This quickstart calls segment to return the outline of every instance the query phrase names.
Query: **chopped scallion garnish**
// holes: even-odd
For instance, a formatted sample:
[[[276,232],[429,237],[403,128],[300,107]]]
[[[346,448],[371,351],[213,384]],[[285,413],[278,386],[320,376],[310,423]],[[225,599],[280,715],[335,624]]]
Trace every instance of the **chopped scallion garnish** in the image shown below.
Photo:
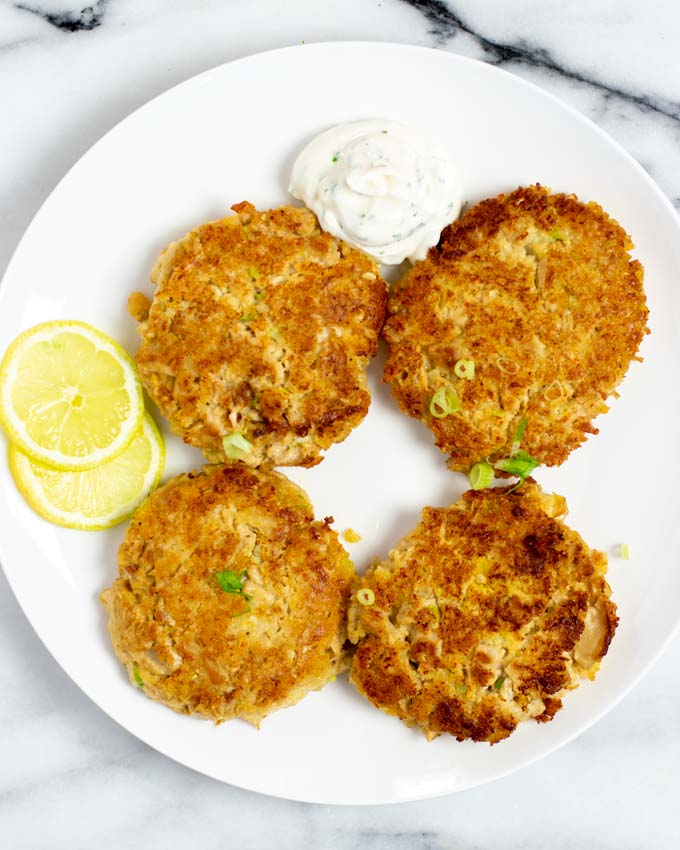
[[[248,314],[243,314],[238,320],[243,323],[247,323],[253,321],[257,319],[257,312],[253,312]]]
[[[495,463],[495,468],[506,473],[523,478],[527,477],[532,471],[540,465],[538,461],[526,452],[522,450],[518,450],[512,457],[499,460]]]
[[[493,467],[487,462],[483,461],[475,464],[471,468],[468,476],[471,488],[474,490],[479,490],[487,488],[491,483],[494,477]]]
[[[559,380],[555,380],[547,387],[544,393],[544,397],[549,401],[556,401],[564,396],[564,389]]]
[[[136,684],[139,688],[143,688],[144,684],[137,664],[133,662],[133,666],[132,670],[133,674],[133,678]]]
[[[621,559],[625,560],[629,560],[630,554],[629,544],[625,543],[620,543],[620,555]]]
[[[518,452],[528,421],[525,417],[520,422],[518,427],[513,437],[511,448],[511,456],[513,456]]]
[[[517,374],[520,368],[519,363],[513,359],[508,357],[500,356],[496,359],[496,363],[499,369],[504,372],[511,375]]]
[[[241,434],[237,432],[233,432],[224,436],[222,441],[224,453],[229,460],[240,460],[252,452],[252,444]]]
[[[216,571],[216,578],[220,587],[224,592],[239,595],[246,596],[242,589],[248,573],[244,570],[238,573],[232,570]]]
[[[555,230],[550,231],[549,235],[552,240],[559,241],[565,241],[565,234],[561,231],[557,229],[553,229]]]
[[[358,603],[364,606],[370,606],[374,604],[375,600],[375,595],[373,590],[369,588],[363,588],[358,590],[356,595]]]
[[[519,445],[523,437],[528,421],[525,417],[520,422],[518,427],[513,438],[513,444],[516,443]]]
[[[435,418],[443,418],[461,410],[461,403],[458,394],[453,386],[449,385],[440,389],[433,395],[429,405],[430,414]]]
[[[508,458],[503,458],[495,462],[494,466],[497,470],[502,471],[519,478],[519,482],[508,492],[512,492],[523,484],[525,480],[540,464],[534,457],[519,448],[528,423],[528,419],[524,418],[520,421],[513,438],[510,455]]]
[[[454,366],[454,372],[457,377],[462,379],[473,380],[475,375],[475,361],[471,359],[459,359]]]
[[[251,611],[250,601],[253,598],[244,592],[243,588],[247,575],[246,571],[236,572],[231,570],[217,571],[215,575],[222,592],[243,597],[247,603],[245,609],[232,615],[232,618],[243,616]]]
[[[505,676],[501,675],[497,679],[494,683],[493,687],[497,690],[500,690],[505,680]]]
[[[524,483],[525,479],[541,464],[536,459],[523,450],[518,450],[510,457],[499,460],[495,464],[496,469],[517,477],[520,479],[518,486]]]

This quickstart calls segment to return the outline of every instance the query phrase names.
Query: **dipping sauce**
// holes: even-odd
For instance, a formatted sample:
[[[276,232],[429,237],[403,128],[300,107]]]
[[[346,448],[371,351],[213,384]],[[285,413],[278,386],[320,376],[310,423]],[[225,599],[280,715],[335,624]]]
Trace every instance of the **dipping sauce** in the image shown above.
[[[398,265],[405,259],[415,261],[424,258],[429,248],[436,244],[443,228],[458,216],[461,206],[460,184],[455,170],[439,147],[417,129],[393,121],[369,120],[338,125],[317,136],[297,157],[292,170],[289,191],[316,214],[322,228],[387,265]]]

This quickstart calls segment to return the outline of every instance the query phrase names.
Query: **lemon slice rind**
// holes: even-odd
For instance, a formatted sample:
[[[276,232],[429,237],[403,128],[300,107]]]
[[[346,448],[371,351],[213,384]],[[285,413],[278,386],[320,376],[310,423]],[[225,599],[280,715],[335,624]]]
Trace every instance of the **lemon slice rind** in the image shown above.
[[[144,403],[141,383],[134,361],[114,340],[95,328],[83,322],[59,320],[39,324],[25,331],[16,338],[7,350],[0,364],[0,422],[13,443],[25,454],[35,461],[60,470],[80,470],[95,467],[112,459],[126,450],[138,432],[144,413]],[[32,345],[53,340],[61,333],[72,332],[91,342],[97,350],[108,353],[122,369],[124,376],[123,392],[129,401],[128,414],[122,419],[115,435],[107,445],[95,448],[83,455],[70,455],[39,444],[28,432],[26,423],[17,413],[12,397],[18,381],[18,374],[22,359]],[[91,422],[92,427],[96,430],[96,422]]]
[[[9,467],[17,488],[31,507],[46,520],[63,527],[82,530],[103,530],[119,523],[128,518],[148,495],[159,483],[165,464],[165,447],[163,439],[150,415],[145,413],[139,430],[128,448],[115,458],[97,467],[84,470],[68,471],[51,469],[33,460],[11,443],[9,447]],[[135,456],[146,451],[146,445],[149,450],[149,461],[146,470],[140,470],[142,477],[139,488],[123,502],[102,513],[82,503],[65,510],[56,502],[55,493],[66,493],[78,502],[78,495],[96,490],[113,491],[128,466],[135,464]]]

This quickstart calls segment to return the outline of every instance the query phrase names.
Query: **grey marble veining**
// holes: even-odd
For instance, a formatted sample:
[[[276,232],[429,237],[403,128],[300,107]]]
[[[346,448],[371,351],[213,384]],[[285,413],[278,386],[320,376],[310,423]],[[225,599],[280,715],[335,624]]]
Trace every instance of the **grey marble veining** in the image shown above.
[[[574,62],[569,58],[560,57],[558,52],[542,43],[529,31],[513,38],[503,34],[494,34],[494,30],[474,23],[475,4],[463,2],[445,2],[441,0],[401,0],[423,15],[430,25],[429,31],[437,45],[448,46],[460,36],[469,36],[482,52],[480,58],[489,63],[500,67],[527,68],[547,71],[579,84],[590,86],[607,97],[619,98],[647,111],[680,121],[680,102],[664,96],[653,90],[647,90],[635,82],[627,86],[617,81],[619,74],[612,75],[597,68],[597,59],[595,65],[595,70],[587,71],[592,62]],[[560,5],[570,13],[574,12],[574,5]],[[527,4],[521,4],[519,10],[526,12]],[[503,16],[507,15],[509,8],[506,4],[503,10]],[[612,14],[616,14],[617,7],[610,6]],[[543,9],[547,6],[555,10],[554,4],[544,4]]]
[[[81,30],[91,30],[102,24],[105,11],[108,0],[98,0],[90,5],[84,6],[80,3],[76,4],[40,2],[35,3],[27,2],[13,2],[14,6],[17,10],[37,15],[56,28],[68,32],[73,32]]]
[[[436,45],[469,55],[518,74],[552,91],[573,104],[625,145],[665,190],[676,207],[680,209],[680,195],[677,177],[680,166],[680,92],[677,85],[678,61],[673,52],[680,39],[680,21],[675,3],[653,3],[645,20],[633,14],[632,4],[607,2],[599,4],[509,2],[489,16],[488,11],[494,4],[481,4],[488,14],[479,14],[480,4],[464,0],[449,3],[442,0],[401,0],[421,14]],[[561,28],[573,18],[581,18],[584,31],[593,25],[592,14],[598,35],[596,42],[587,52],[579,51],[571,24],[565,33]],[[642,154],[643,147],[649,143],[649,133],[662,131],[670,143],[656,163]],[[634,57],[641,38],[647,38],[654,51],[644,55],[631,75],[629,57]],[[609,26],[624,19],[616,38],[607,39]],[[603,11],[610,17],[602,19],[597,13]]]
[[[272,799],[224,786],[169,761],[129,735],[92,704],[57,666],[31,629],[0,574],[0,848],[8,850],[81,850],[117,848],[200,848],[376,850],[678,850],[680,827],[675,813],[680,786],[680,644],[677,639],[646,679],[605,719],[564,749],[511,777],[456,796],[407,805],[365,809],[312,806]],[[87,4],[70,0],[0,0],[0,93],[3,104],[0,143],[0,272],[4,269],[26,225],[66,170],[107,130],[145,101],[185,78],[220,63],[256,51],[303,42],[341,39],[398,41],[432,46],[491,62],[549,90],[598,123],[640,161],[680,209],[680,8],[676,2],[617,0],[506,0],[502,4],[475,0],[299,0],[284,7],[278,0],[101,0]]]

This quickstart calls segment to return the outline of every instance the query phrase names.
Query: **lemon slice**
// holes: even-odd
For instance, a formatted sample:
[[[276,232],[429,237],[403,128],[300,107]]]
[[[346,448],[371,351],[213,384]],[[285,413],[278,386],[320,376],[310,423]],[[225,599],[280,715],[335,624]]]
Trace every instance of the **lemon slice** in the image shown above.
[[[18,448],[33,459],[58,469],[73,470],[89,468],[113,459],[129,445],[139,428],[144,410],[141,385],[134,362],[117,343],[91,326],[78,321],[54,321],[38,325],[22,333],[9,347],[0,365],[0,422]]]
[[[97,467],[79,471],[59,471],[35,462],[11,444],[9,450],[9,462],[11,473],[20,492],[35,511],[47,520],[65,527],[86,530],[100,530],[116,524],[127,518],[159,482],[164,467],[165,453],[164,441],[150,415],[145,413],[141,427],[128,448],[115,458]]]

